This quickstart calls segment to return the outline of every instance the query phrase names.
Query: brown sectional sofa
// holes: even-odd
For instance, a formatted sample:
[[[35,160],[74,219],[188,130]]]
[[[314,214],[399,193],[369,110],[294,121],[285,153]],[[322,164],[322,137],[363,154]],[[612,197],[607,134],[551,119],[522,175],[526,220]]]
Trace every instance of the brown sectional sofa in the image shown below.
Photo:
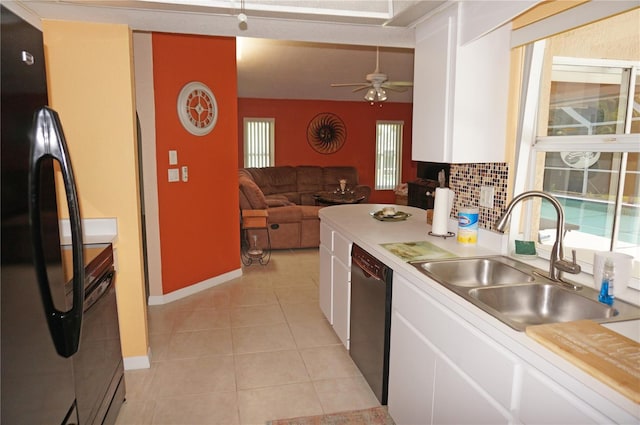
[[[346,179],[348,187],[354,190],[355,194],[366,197],[362,202],[367,202],[371,191],[370,187],[358,184],[358,175],[356,167],[344,166],[321,167],[317,166],[279,166],[260,168],[239,168],[240,210],[266,210],[268,214],[268,229],[272,249],[319,247],[319,225],[318,210],[322,207],[316,205],[314,194],[321,191],[333,191],[338,188],[340,179]],[[264,232],[255,232],[259,239],[259,243],[264,246]]]

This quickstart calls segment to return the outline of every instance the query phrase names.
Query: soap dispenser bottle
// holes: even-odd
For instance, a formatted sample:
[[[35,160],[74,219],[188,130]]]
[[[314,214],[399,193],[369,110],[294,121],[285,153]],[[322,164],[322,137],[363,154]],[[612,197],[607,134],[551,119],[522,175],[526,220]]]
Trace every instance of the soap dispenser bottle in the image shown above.
[[[602,281],[599,296],[599,301],[608,305],[612,305],[614,301],[614,267],[612,259],[607,258],[603,270]]]

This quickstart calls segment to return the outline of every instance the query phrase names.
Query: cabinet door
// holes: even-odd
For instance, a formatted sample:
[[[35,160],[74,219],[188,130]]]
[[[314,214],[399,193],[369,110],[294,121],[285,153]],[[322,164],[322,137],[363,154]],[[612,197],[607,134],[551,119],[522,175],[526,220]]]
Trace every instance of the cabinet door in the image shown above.
[[[333,324],[334,330],[339,338],[347,349],[349,349],[350,317],[350,301],[351,297],[350,284],[350,268],[343,264],[335,255],[332,260],[333,278]]]
[[[510,424],[510,413],[486,396],[477,384],[443,358],[438,358],[436,362],[434,400],[433,423],[440,425],[462,425],[466,424],[473,425],[488,424],[486,425]]]
[[[394,276],[393,308],[399,311],[413,327],[467,376],[485,390],[490,397],[506,409],[511,405],[516,360],[509,352],[465,321],[459,318],[455,312],[446,308],[405,279],[397,272]]]
[[[510,68],[510,44],[511,30],[508,24],[471,42],[457,48],[453,120],[450,162],[457,163],[503,162],[505,158],[505,146],[507,123]]]
[[[433,387],[436,359],[435,353],[425,340],[407,320],[397,310],[393,310],[391,324],[391,339],[388,406],[389,412],[397,425],[430,424],[433,406]]]
[[[614,421],[603,416],[589,405],[569,393],[547,377],[532,369],[528,368],[524,372],[522,387],[520,412],[519,416],[522,424],[547,424],[551,425],[560,424],[572,425],[603,424],[614,423]],[[633,419],[629,418],[632,423]]]
[[[319,285],[319,303],[322,311],[330,324],[333,324],[333,285],[332,256],[330,251],[324,245],[320,245],[319,249],[320,261],[319,266],[320,264],[319,276],[320,280]]]
[[[414,80],[412,144],[412,159],[418,161],[450,162],[451,150],[451,140],[456,50],[457,6],[454,6],[416,28],[416,42],[414,60]]]

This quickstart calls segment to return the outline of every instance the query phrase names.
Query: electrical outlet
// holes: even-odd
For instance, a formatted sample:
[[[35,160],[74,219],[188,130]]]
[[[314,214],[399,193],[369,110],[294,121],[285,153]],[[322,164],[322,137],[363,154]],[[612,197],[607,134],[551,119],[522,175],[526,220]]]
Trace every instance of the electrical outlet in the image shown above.
[[[182,180],[183,182],[187,182],[188,180],[188,168],[187,166],[183,166],[181,167],[182,175]]]
[[[494,186],[482,186],[480,190],[480,196],[479,205],[482,207],[493,208],[494,204]]]
[[[170,168],[172,169],[168,169],[168,181],[171,182],[177,182],[180,180],[179,175],[179,169],[175,168]]]

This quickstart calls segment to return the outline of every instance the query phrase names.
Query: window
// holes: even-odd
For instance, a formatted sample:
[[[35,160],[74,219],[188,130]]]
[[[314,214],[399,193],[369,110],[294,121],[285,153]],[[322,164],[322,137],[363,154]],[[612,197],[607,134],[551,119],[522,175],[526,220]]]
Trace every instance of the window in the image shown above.
[[[244,167],[266,167],[275,165],[274,156],[274,135],[275,119],[271,118],[244,118]]]
[[[578,259],[585,263],[592,263],[594,251],[614,251],[629,254],[640,260],[640,77],[640,62],[635,61],[574,58],[552,55],[553,48],[541,41],[533,48],[545,52],[546,60],[537,62],[541,65],[529,78],[542,80],[536,119],[529,114],[531,121],[537,120],[537,131],[530,150],[521,148],[520,157],[530,155],[528,186],[553,194],[564,207],[566,228],[564,241],[565,253],[572,249],[578,250]],[[528,210],[524,220],[523,230],[529,239],[536,240],[543,246],[554,243],[556,214],[550,203],[543,201]]]
[[[640,133],[640,80],[637,74],[638,66],[633,63],[602,61],[589,61],[555,57],[552,64],[546,137],[537,137],[535,150],[541,154],[542,189],[555,195],[563,205],[568,228],[574,230],[566,244],[572,243],[578,247],[625,252],[640,259],[640,170],[638,160],[638,138],[621,136]],[[549,204],[543,203],[540,214],[541,230],[555,215]]]
[[[375,187],[376,190],[392,190],[400,183],[401,175],[402,141],[403,127],[404,123],[400,121],[377,121],[376,126],[376,154]]]

